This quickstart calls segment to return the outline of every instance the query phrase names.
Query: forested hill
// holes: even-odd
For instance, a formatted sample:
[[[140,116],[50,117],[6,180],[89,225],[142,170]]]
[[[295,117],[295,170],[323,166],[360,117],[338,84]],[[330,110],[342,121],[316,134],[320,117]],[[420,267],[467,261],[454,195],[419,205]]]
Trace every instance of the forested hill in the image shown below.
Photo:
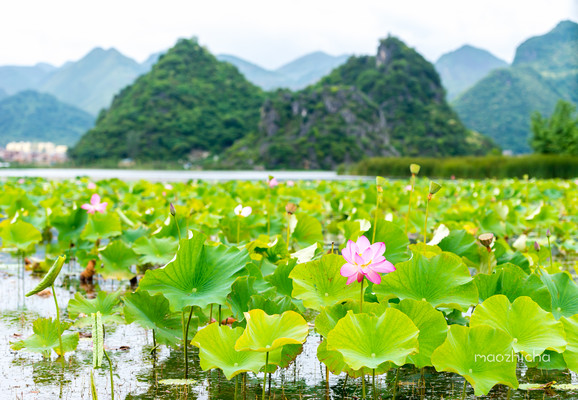
[[[159,59],[150,72],[141,76],[131,85],[122,90],[114,99],[109,109],[100,113],[95,127],[87,133],[69,153],[78,163],[89,163],[104,159],[117,159],[130,158],[142,161],[156,160],[173,161],[186,159],[193,151],[219,153],[249,132],[256,130],[259,118],[259,111],[264,99],[262,91],[244,78],[233,65],[218,60],[195,40],[180,39],[178,43]]]
[[[397,38],[389,37],[381,42],[376,56],[352,57],[316,84],[298,92],[278,91],[271,95],[263,108],[259,131],[238,142],[223,157],[222,162],[230,166],[243,164],[248,167],[260,165],[270,168],[333,168],[342,162],[353,162],[367,156],[421,155],[440,156],[486,153],[494,148],[493,144],[483,136],[467,131],[446,102],[440,79],[432,64]]]

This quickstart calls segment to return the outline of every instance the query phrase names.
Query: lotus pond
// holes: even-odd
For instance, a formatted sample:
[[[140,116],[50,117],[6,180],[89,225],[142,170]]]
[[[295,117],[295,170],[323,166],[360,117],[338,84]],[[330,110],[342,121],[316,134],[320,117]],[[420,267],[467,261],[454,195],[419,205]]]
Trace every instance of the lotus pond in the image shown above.
[[[559,180],[430,181],[416,176],[410,181],[391,180],[330,182],[197,182],[171,183],[73,180],[9,179],[1,182],[0,221],[0,398],[5,399],[379,399],[461,399],[465,398],[578,399],[578,287],[576,283],[578,252],[578,182]]]

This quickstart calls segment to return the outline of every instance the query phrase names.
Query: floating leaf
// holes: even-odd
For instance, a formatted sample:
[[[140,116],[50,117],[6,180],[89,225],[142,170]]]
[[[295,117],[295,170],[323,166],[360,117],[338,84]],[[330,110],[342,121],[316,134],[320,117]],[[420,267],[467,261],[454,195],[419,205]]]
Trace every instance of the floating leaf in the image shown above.
[[[495,295],[476,307],[470,319],[470,326],[488,325],[506,332],[513,338],[512,344],[514,351],[530,355],[539,355],[548,349],[561,353],[565,350],[567,344],[563,327],[561,323],[555,320],[552,314],[543,310],[533,300],[526,296],[518,297],[512,304],[505,295]]]
[[[232,328],[224,325],[220,326],[216,323],[212,323],[197,332],[191,343],[199,348],[199,355],[201,368],[205,371],[215,368],[221,369],[229,381],[240,373],[250,371],[257,374],[265,364],[265,354],[260,352],[250,351],[241,351],[235,350],[235,344],[244,331],[242,327]]]
[[[327,334],[327,349],[337,351],[341,353],[346,364],[354,370],[365,368],[375,369],[385,362],[391,362],[397,365],[405,365],[407,356],[418,351],[418,338],[419,330],[407,315],[398,310],[389,308],[380,317],[367,314],[355,314],[350,310],[344,318],[338,321],[334,329]]]
[[[181,319],[179,315],[171,311],[169,301],[161,294],[157,294],[153,296],[146,292],[142,291],[138,291],[134,293],[129,293],[123,297],[124,303],[124,313],[126,321],[128,324],[135,322],[143,328],[154,330],[156,339],[159,344],[172,345],[176,345],[181,339]]]
[[[60,256],[55,261],[50,269],[39,284],[32,290],[26,293],[26,297],[28,297],[38,293],[47,288],[53,285],[57,277],[61,270],[66,257]]]
[[[501,330],[486,325],[482,325],[471,328],[455,325],[451,325],[445,342],[433,352],[431,359],[432,363],[438,372],[445,371],[454,372],[464,377],[473,387],[476,396],[485,395],[497,384],[503,384],[517,389],[516,366],[517,358],[512,347],[512,337]]]
[[[135,241],[133,249],[137,254],[141,255],[140,262],[141,264],[145,264],[149,263],[155,265],[163,265],[169,262],[174,256],[178,247],[178,241],[171,237],[160,238],[154,237],[146,238],[148,237],[141,237]]]
[[[426,366],[432,366],[431,361],[431,356],[434,350],[444,342],[447,336],[447,323],[443,313],[433,308],[429,303],[410,299],[406,299],[401,301],[398,305],[394,305],[394,307],[406,314],[413,322],[419,330],[418,343],[419,350],[417,354],[408,355],[408,360],[418,368],[422,368]]]
[[[288,344],[300,344],[304,343],[308,333],[308,328],[307,323],[303,317],[294,311],[287,311],[282,314],[268,315],[262,310],[258,309],[254,309],[244,314],[247,324],[246,329],[236,342],[235,349],[239,351],[246,350],[261,352],[270,352]]]
[[[75,326],[84,326],[89,325],[92,323],[90,315],[94,313],[100,313],[103,323],[122,323],[123,319],[118,314],[120,309],[119,304],[120,291],[108,293],[104,291],[100,291],[93,300],[86,298],[79,293],[75,293],[75,297],[69,301],[67,309],[71,319],[76,319],[79,315],[83,314],[86,316],[75,322]]]
[[[103,268],[96,271],[106,279],[128,279],[134,277],[135,273],[131,272],[131,266],[139,263],[139,259],[136,253],[121,240],[117,240],[109,243],[105,249],[100,252],[100,255],[103,262]]]
[[[24,350],[32,352],[42,353],[47,358],[53,349],[59,355],[75,350],[78,344],[79,336],[78,332],[66,335],[62,335],[62,354],[60,352],[59,336],[60,336],[59,328],[63,331],[68,329],[69,325],[63,323],[59,324],[57,320],[50,318],[39,318],[33,322],[33,335],[23,340],[13,343],[11,348],[15,350]]]
[[[340,275],[340,269],[346,262],[342,256],[332,254],[323,256],[320,260],[311,261],[306,263],[296,265],[289,276],[293,281],[293,297],[302,300],[305,307],[319,310],[325,306],[330,306],[334,304],[359,297],[359,284],[347,285],[347,278]]]
[[[202,308],[212,303],[224,304],[232,284],[236,278],[235,274],[241,270],[250,260],[246,250],[242,251],[234,247],[227,247],[223,245],[213,246],[205,245],[206,235],[196,232],[191,239],[182,239],[175,259],[162,268],[154,270],[147,270],[139,285],[139,290],[145,290],[152,294],[161,293],[168,299],[173,310],[179,311],[189,306],[198,306]]]
[[[478,292],[468,269],[460,258],[450,253],[444,253],[428,258],[416,252],[411,260],[396,265],[397,270],[384,276],[381,285],[373,285],[373,291],[378,295],[386,298],[394,296],[403,299],[425,300],[435,307],[449,307],[461,310],[466,310],[472,305],[478,303]]]

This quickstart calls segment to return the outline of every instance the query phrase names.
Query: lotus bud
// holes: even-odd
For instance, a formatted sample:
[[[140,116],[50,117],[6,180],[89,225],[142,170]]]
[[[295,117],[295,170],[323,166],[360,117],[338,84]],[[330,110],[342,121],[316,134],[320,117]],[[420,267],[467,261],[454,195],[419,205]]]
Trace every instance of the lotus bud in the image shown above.
[[[442,187],[441,185],[435,182],[431,181],[430,180],[429,190],[429,194],[432,195],[437,193]]]
[[[171,202],[170,204],[170,213],[174,218],[176,214],[176,211],[174,206]]]
[[[551,233],[549,227],[546,232],[546,236],[549,237],[551,236]]]
[[[297,209],[297,205],[293,203],[289,202],[286,206],[285,208],[287,213],[290,215],[294,214]]]
[[[537,252],[541,251],[540,250],[540,246],[536,240],[534,243],[534,247]]]
[[[419,173],[420,169],[421,168],[419,164],[412,164],[414,163],[410,164],[410,171],[413,175],[417,175]]]
[[[488,249],[488,251],[491,251],[491,246],[494,240],[494,234],[492,233],[484,233],[480,235],[479,234],[478,239],[482,245]]]

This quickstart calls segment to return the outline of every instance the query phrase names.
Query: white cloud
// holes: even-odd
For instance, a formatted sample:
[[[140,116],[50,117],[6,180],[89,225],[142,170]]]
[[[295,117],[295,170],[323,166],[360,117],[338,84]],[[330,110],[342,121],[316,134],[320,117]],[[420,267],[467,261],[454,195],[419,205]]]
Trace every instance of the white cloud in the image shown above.
[[[332,54],[355,53],[362,54],[374,53],[379,39],[389,33],[399,37],[433,62],[442,54],[468,43],[488,50],[509,62],[513,59],[515,47],[528,37],[545,33],[563,19],[578,20],[578,0],[534,0],[530,2],[518,0],[487,0],[483,1],[443,0],[438,1],[424,0],[391,1],[383,0],[359,0],[355,2],[320,0],[257,0],[233,1],[165,0],[161,1],[113,0],[87,1],[69,0],[19,0],[0,3],[0,36],[2,45],[0,64],[32,64],[43,61],[59,65],[69,60],[79,59],[96,46],[116,48],[125,54],[141,61],[152,53],[172,46],[178,38],[196,36],[215,53],[234,54],[267,67],[276,67],[308,52],[322,50]]]

